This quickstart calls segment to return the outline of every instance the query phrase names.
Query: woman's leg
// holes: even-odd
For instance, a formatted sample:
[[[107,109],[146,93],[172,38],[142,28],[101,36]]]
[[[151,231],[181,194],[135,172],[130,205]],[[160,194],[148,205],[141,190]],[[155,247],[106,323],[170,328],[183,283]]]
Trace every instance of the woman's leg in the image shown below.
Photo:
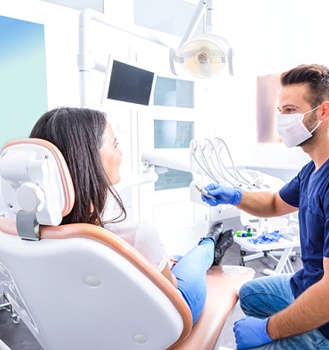
[[[240,304],[241,308],[246,315],[261,318],[265,318],[285,308],[295,300],[291,290],[290,284],[291,274],[278,274],[254,279],[245,283],[241,288],[239,292]]]
[[[214,249],[215,245],[213,240],[210,238],[204,238],[200,243],[179,260],[177,264],[172,268],[172,272],[178,280],[178,289],[181,293],[189,306],[191,310],[193,319],[193,324],[197,321],[203,309],[206,298],[206,271],[212,266],[214,259]]]

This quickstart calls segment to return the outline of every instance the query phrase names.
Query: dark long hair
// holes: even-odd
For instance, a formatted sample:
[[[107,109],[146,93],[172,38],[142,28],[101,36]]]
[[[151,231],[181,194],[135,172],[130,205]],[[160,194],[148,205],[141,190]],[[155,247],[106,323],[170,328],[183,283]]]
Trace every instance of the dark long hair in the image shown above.
[[[113,196],[121,211],[118,216],[112,219],[111,222],[123,221],[126,217],[126,211],[120,197],[112,185],[103,167],[99,151],[102,144],[102,139],[106,124],[106,117],[104,113],[95,110],[84,108],[65,108],[63,107],[46,112],[36,123],[31,132],[30,137],[44,139],[54,144],[62,153],[66,161],[72,177],[75,193],[75,204],[70,214],[63,218],[62,224],[75,223],[89,223],[97,225],[104,226],[102,218],[104,212],[108,194],[109,193]]]

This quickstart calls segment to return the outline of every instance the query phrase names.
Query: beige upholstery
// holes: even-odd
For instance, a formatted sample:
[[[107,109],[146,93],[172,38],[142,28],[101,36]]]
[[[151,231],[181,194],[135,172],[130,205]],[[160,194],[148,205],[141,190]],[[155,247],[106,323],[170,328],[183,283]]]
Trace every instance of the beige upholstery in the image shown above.
[[[189,309],[184,301],[172,285],[126,242],[102,229],[88,224],[73,224],[57,227],[42,227],[41,232],[41,240],[55,240],[74,239],[83,237],[87,239],[95,240],[114,249],[121,254],[140,269],[155,284],[168,296],[181,315],[184,322],[184,328],[178,341],[177,345],[173,345],[170,349],[208,350],[212,349],[216,349],[216,345],[222,329],[228,316],[238,301],[238,291],[242,283],[253,278],[255,272],[251,268],[236,266],[214,266],[208,271],[207,278],[208,293],[205,307],[197,323],[191,329],[191,315]],[[6,218],[0,218],[0,232],[6,232],[11,235],[17,235],[14,219]],[[7,249],[0,247],[0,252]],[[3,242],[0,234],[0,243]],[[0,262],[4,261],[0,257]],[[19,314],[21,310],[16,310]],[[53,302],[49,300],[50,305]]]
[[[242,284],[247,281],[253,279],[255,273],[253,269],[239,266],[227,266],[214,266],[208,271],[207,278],[207,288],[208,288],[206,304],[200,318],[193,327],[189,337],[183,342],[169,349],[178,350],[210,350],[217,349],[216,344],[219,345],[218,339],[228,316],[234,308],[238,300],[238,291]]]
[[[125,241],[105,229],[88,224],[55,225],[39,224],[39,240],[32,240],[23,239],[18,235],[16,221],[12,218],[0,218],[0,287],[19,315],[45,350],[86,349],[135,349],[156,350],[171,349],[210,350],[215,348],[226,319],[238,300],[238,291],[243,282],[253,278],[255,272],[249,268],[237,266],[222,266],[210,268],[207,276],[208,294],[205,307],[199,320],[193,327],[190,310],[178,291],[150,263]],[[23,184],[28,176],[24,170],[22,180],[15,171],[15,142],[6,147],[0,158],[0,173],[6,178],[7,184],[15,189]],[[63,197],[53,197],[60,202],[61,212],[67,213],[67,208],[71,206],[74,195],[69,173],[59,170],[59,179],[51,179],[57,184],[62,182]],[[45,146],[47,154],[47,165],[65,169],[66,165],[55,147],[47,142]],[[42,142],[28,139],[20,142],[18,162],[32,155],[33,159],[37,156],[30,152],[31,145],[43,149]],[[10,180],[11,172],[2,172],[3,158],[11,152],[10,162],[13,166],[13,184]],[[48,190],[52,187],[47,185],[48,177],[43,181],[36,181],[35,186],[45,183]],[[10,195],[5,202],[11,207],[8,198],[15,195],[15,190],[9,189]],[[32,176],[42,176],[44,172],[37,173],[37,167]],[[55,203],[47,203],[47,194],[45,200],[50,210]],[[56,157],[49,157],[48,153],[54,150]],[[24,144],[30,150],[25,154]]]
[[[14,308],[25,322],[42,346],[47,343],[47,334],[56,334],[56,338],[61,338],[60,328],[45,329],[46,336],[35,331],[38,315],[33,314],[33,310],[43,312],[48,317],[44,321],[47,327],[48,318],[58,318],[57,310],[52,311],[52,307],[57,304],[59,308],[64,298],[63,294],[69,293],[59,279],[52,288],[57,290],[58,300],[54,300],[51,295],[44,301],[44,306],[41,299],[46,290],[53,281],[48,280],[56,277],[56,272],[51,265],[56,264],[51,255],[40,254],[40,267],[29,258],[31,254],[35,255],[39,254],[38,242],[23,241],[19,238],[14,220],[10,218],[0,218],[0,266],[0,281],[7,298],[14,303]],[[60,255],[63,260],[73,258],[75,252],[69,253],[65,252],[66,246],[65,240],[77,240],[76,247],[81,243],[78,239],[93,240],[107,247],[109,251],[113,250],[122,256],[135,267],[160,290],[168,298],[178,312],[182,321],[182,327],[177,342],[185,338],[190,332],[192,324],[191,314],[187,305],[174,286],[132,247],[119,237],[104,229],[88,224],[71,224],[54,227],[41,227],[41,237],[40,242],[44,242],[43,248],[47,251],[51,250],[52,241],[58,241],[64,252]],[[79,310],[86,301],[79,306],[79,295],[71,295],[72,306],[68,311],[70,316],[66,315],[66,309],[61,314],[70,325],[73,331],[79,333],[79,329],[74,330],[75,323],[69,321],[72,314],[77,314],[73,318],[82,317],[83,313]],[[64,272],[58,272],[64,281],[69,278],[76,278],[77,274],[82,276],[87,273],[81,262],[81,271],[73,268],[71,272],[69,264]],[[96,320],[85,320],[97,328],[104,327],[104,321],[101,314],[103,310],[99,310],[100,314]],[[33,271],[31,277],[23,276],[22,264],[28,266],[30,262]],[[30,296],[34,294],[39,295],[40,301],[31,301],[27,298],[20,297],[20,295]],[[25,287],[30,290],[22,289],[18,281],[26,278],[30,281],[23,281]],[[90,307],[98,307],[107,300],[93,302],[94,306]],[[102,274],[91,267],[92,275]],[[108,294],[108,305],[112,303],[109,289]],[[97,330],[96,334],[107,333],[106,328],[102,331]],[[63,340],[58,344],[63,344],[63,349],[68,348]],[[89,349],[84,347],[81,343],[78,349]],[[9,280],[6,271],[12,272]],[[136,294],[136,303],[141,302]],[[111,262],[107,261],[109,272]],[[81,284],[81,294],[85,287]],[[17,244],[17,252],[13,245]],[[120,283],[119,277],[115,283]],[[129,312],[126,320],[129,322]],[[139,317],[143,317],[142,310]],[[110,328],[115,329],[113,323]],[[24,317],[27,312],[29,317]],[[102,283],[106,283],[104,277]],[[50,348],[56,350],[56,346]],[[85,257],[81,255],[81,260]],[[108,268],[103,265],[103,269]],[[107,319],[112,319],[109,315]],[[93,330],[90,335],[94,334]],[[8,238],[4,236],[12,236]],[[47,303],[49,308],[47,311]],[[149,348],[140,346],[142,348]]]

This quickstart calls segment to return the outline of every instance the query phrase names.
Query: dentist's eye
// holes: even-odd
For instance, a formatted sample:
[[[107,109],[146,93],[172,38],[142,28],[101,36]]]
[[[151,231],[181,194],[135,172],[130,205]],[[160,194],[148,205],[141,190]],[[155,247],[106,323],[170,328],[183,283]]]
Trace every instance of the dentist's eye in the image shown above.
[[[282,114],[291,114],[296,113],[296,107],[294,106],[285,106],[281,108],[279,107],[277,107],[278,111]]]
[[[291,114],[295,112],[295,108],[286,108],[285,113],[286,114]]]

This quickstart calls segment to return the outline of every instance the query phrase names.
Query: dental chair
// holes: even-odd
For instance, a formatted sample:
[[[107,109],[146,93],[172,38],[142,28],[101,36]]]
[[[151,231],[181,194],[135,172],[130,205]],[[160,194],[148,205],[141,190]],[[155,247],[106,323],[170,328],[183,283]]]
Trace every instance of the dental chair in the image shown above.
[[[60,225],[63,217],[69,214],[74,204],[74,190],[71,177],[63,157],[57,148],[49,142],[38,139],[24,139],[10,142],[4,146],[0,156],[0,170],[2,197],[8,211],[14,213],[14,217],[3,215],[0,219],[0,288],[6,301],[6,309],[9,304],[16,319],[24,322],[44,350],[139,349],[211,350],[217,348],[220,334],[226,320],[238,300],[238,290],[244,282],[253,278],[254,269],[238,266],[217,266],[210,269],[207,277],[208,291],[207,301],[201,317],[193,327],[189,308],[175,287],[142,256],[131,246],[119,237],[103,228],[84,223]]]

